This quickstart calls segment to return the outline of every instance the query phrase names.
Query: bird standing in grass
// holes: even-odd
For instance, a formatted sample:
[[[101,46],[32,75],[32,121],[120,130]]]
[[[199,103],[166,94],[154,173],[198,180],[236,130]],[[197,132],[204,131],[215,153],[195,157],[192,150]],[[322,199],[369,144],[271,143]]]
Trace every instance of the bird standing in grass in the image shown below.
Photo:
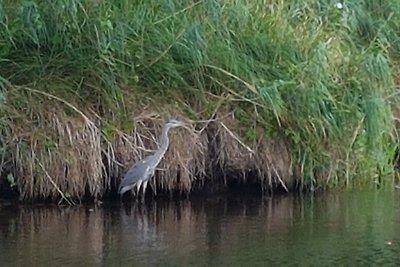
[[[169,120],[164,126],[162,131],[161,140],[161,144],[158,150],[153,154],[146,157],[133,165],[128,171],[125,175],[119,186],[118,193],[121,195],[130,190],[136,188],[139,195],[141,189],[144,198],[147,186],[149,180],[154,176],[155,170],[166,152],[169,146],[169,142],[168,133],[170,129],[175,127],[184,126],[184,123],[179,121],[173,120]]]

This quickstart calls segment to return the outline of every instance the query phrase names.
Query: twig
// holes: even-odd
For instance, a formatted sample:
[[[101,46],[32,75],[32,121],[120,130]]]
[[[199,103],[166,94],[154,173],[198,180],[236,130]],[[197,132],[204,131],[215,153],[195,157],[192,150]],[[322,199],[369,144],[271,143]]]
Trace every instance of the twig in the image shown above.
[[[267,154],[266,156],[268,161],[271,166],[272,169],[275,174],[277,179],[278,179],[282,186],[286,191],[286,192],[290,192],[289,191],[286,185],[279,174],[279,173],[272,162],[269,156]],[[270,185],[271,183],[271,178],[270,180]]]
[[[219,100],[221,101],[218,102],[216,107],[213,113],[210,118],[211,119],[209,119],[205,121],[195,121],[198,122],[205,122],[205,125],[201,128],[203,129],[199,130],[199,134],[201,134],[208,126],[210,122],[218,120],[216,118],[215,120],[216,114],[224,101],[229,97],[225,97]]]
[[[254,155],[255,153],[253,150],[246,145],[236,136],[235,136],[223,122],[220,122],[220,123],[222,126],[229,134],[233,138],[247,150],[252,154]]]
[[[198,131],[198,134],[201,134],[208,126],[210,122],[215,122],[220,121],[220,120],[225,118],[231,116],[233,112],[229,112],[229,113],[221,117],[217,118],[215,118],[216,116],[216,114],[220,106],[220,104],[214,111],[210,118],[211,119],[203,120],[189,120],[190,123],[205,123],[205,125]]]
[[[46,176],[53,185],[57,191],[58,191],[61,196],[61,198],[65,200],[70,206],[76,205],[73,201],[68,199],[60,189],[58,186],[51,177],[45,169],[43,165],[38,161],[38,164],[42,169]]]
[[[193,123],[206,123],[215,122],[232,115],[232,112],[229,112],[228,114],[222,117],[218,118],[211,119],[214,117],[215,113],[214,112],[210,119],[204,120],[191,120],[188,122]]]
[[[281,184],[284,188],[286,191],[286,192],[290,192],[289,191],[287,187],[281,178],[278,172],[273,164],[271,164],[273,171],[275,172],[276,176]],[[271,163],[271,161],[269,162]]]

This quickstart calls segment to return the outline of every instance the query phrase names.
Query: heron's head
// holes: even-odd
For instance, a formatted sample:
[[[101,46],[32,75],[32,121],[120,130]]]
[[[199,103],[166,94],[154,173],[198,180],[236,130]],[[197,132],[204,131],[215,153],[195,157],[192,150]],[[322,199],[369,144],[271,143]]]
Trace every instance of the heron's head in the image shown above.
[[[173,128],[181,126],[184,126],[185,124],[183,122],[172,119],[170,119],[166,124],[165,126],[169,128]]]

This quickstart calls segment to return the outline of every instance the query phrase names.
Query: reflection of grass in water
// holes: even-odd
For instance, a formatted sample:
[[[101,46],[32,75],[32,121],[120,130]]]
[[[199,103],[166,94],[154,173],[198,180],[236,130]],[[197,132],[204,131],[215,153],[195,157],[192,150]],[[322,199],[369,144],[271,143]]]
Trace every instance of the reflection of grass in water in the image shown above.
[[[378,192],[348,192],[315,196],[287,197],[275,197],[270,199],[240,198],[231,199],[215,198],[204,201],[185,201],[178,203],[154,202],[144,207],[134,206],[129,212],[118,206],[91,209],[87,207],[68,209],[58,209],[38,207],[22,207],[17,212],[7,213],[7,208],[0,210],[2,221],[0,228],[0,260],[11,265],[16,262],[24,266],[30,261],[42,265],[57,261],[63,265],[90,264],[103,263],[107,265],[124,264],[176,266],[188,265],[203,266],[281,265],[285,264],[310,265],[333,263],[353,265],[358,262],[375,263],[389,262],[397,258],[400,248],[397,230],[398,212],[398,195],[392,192]],[[393,241],[391,246],[384,243],[388,240]]]
[[[102,197],[122,171],[114,160],[126,162],[141,157],[140,147],[151,142],[135,143],[135,154],[125,134],[134,130],[149,133],[140,123],[143,117],[153,119],[146,127],[160,122],[155,114],[179,115],[194,119],[211,117],[213,113],[223,114],[235,109],[236,133],[255,149],[262,138],[283,139],[290,152],[295,174],[307,188],[339,186],[390,184],[393,170],[391,162],[394,152],[390,103],[397,103],[397,97],[390,97],[394,89],[393,73],[396,69],[399,47],[397,28],[400,9],[397,3],[372,3],[368,2],[346,3],[339,7],[327,1],[280,2],[267,5],[259,2],[233,1],[218,2],[202,1],[195,2],[179,1],[133,3],[128,1],[58,1],[50,3],[43,1],[6,1],[0,3],[0,54],[3,59],[0,66],[0,85],[2,89],[1,144],[15,164],[10,170],[18,180],[18,187],[23,197],[57,197],[59,193],[37,165],[41,162],[61,190],[75,197],[82,197],[85,192],[96,197]],[[194,170],[204,171],[205,163],[197,153],[204,143],[199,142],[190,147],[196,152],[189,162],[184,161],[186,154],[180,150],[184,173],[180,190],[191,189]],[[277,176],[272,167],[264,168],[281,157],[274,155],[275,159],[268,159],[261,155],[259,162],[251,166],[260,174]],[[170,171],[166,188],[177,186],[176,171]],[[230,154],[225,157],[238,159],[234,163],[250,162]],[[168,166],[173,166],[177,157],[171,156]],[[390,177],[380,181],[380,176]]]
[[[397,214],[395,206],[397,196],[391,192],[347,192],[312,196],[276,198],[265,201],[236,201],[220,202],[205,204],[202,209],[193,209],[194,205],[176,210],[172,208],[165,215],[166,220],[159,223],[158,232],[168,233],[163,241],[169,244],[161,256],[150,249],[145,254],[157,262],[173,265],[216,266],[235,266],[296,265],[305,266],[337,263],[351,265],[358,262],[368,264],[394,261],[400,249],[398,243],[396,221]],[[184,220],[187,211],[199,220]],[[181,231],[187,233],[192,228],[191,235],[181,238]],[[389,246],[384,243],[388,240],[392,240],[393,245]],[[183,218],[177,220],[177,213]],[[140,261],[146,263],[146,257]],[[178,243],[172,241],[179,239]]]
[[[287,220],[268,228],[268,217],[250,222],[253,226],[244,225],[245,233],[239,241],[231,239],[227,242],[233,250],[226,249],[227,254],[232,254],[232,258],[227,257],[233,265],[254,264],[310,266],[311,265],[328,265],[337,264],[341,265],[393,263],[397,258],[400,247],[396,224],[398,215],[395,206],[397,196],[391,192],[364,192],[327,193],[323,196],[308,196],[296,201],[294,206],[288,205],[286,209],[280,205],[275,207],[279,212],[288,214]],[[392,245],[388,245],[388,240],[392,241]],[[252,231],[248,229],[257,229]]]
[[[0,258],[3,266],[46,266],[54,264],[56,262],[64,265],[79,265],[84,263],[85,265],[98,264],[100,257],[103,252],[103,244],[106,232],[104,228],[104,214],[102,210],[97,210],[94,212],[89,212],[84,208],[77,209],[42,207],[40,206],[22,207],[6,206],[0,213],[2,220],[2,224],[0,227],[0,249],[1,247]],[[12,213],[7,212],[8,208],[14,211]]]

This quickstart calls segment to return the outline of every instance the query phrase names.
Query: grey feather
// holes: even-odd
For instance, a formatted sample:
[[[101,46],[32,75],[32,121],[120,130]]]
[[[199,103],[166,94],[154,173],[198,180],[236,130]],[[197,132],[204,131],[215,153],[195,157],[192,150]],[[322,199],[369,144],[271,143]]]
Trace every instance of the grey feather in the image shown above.
[[[145,159],[138,162],[130,168],[126,174],[125,175],[119,186],[118,193],[121,194],[121,195],[135,187],[136,183],[141,179],[142,179],[147,175],[149,167],[148,167],[147,163],[148,161],[146,157]]]
[[[139,193],[140,187],[143,181],[143,193],[145,192],[148,180],[154,175],[155,170],[168,148],[169,143],[168,134],[169,129],[172,128],[185,125],[183,123],[175,120],[171,120],[165,124],[163,128],[160,148],[152,155],[150,155],[141,160],[132,166],[125,175],[119,186],[118,193],[122,195],[126,192],[136,187]]]

